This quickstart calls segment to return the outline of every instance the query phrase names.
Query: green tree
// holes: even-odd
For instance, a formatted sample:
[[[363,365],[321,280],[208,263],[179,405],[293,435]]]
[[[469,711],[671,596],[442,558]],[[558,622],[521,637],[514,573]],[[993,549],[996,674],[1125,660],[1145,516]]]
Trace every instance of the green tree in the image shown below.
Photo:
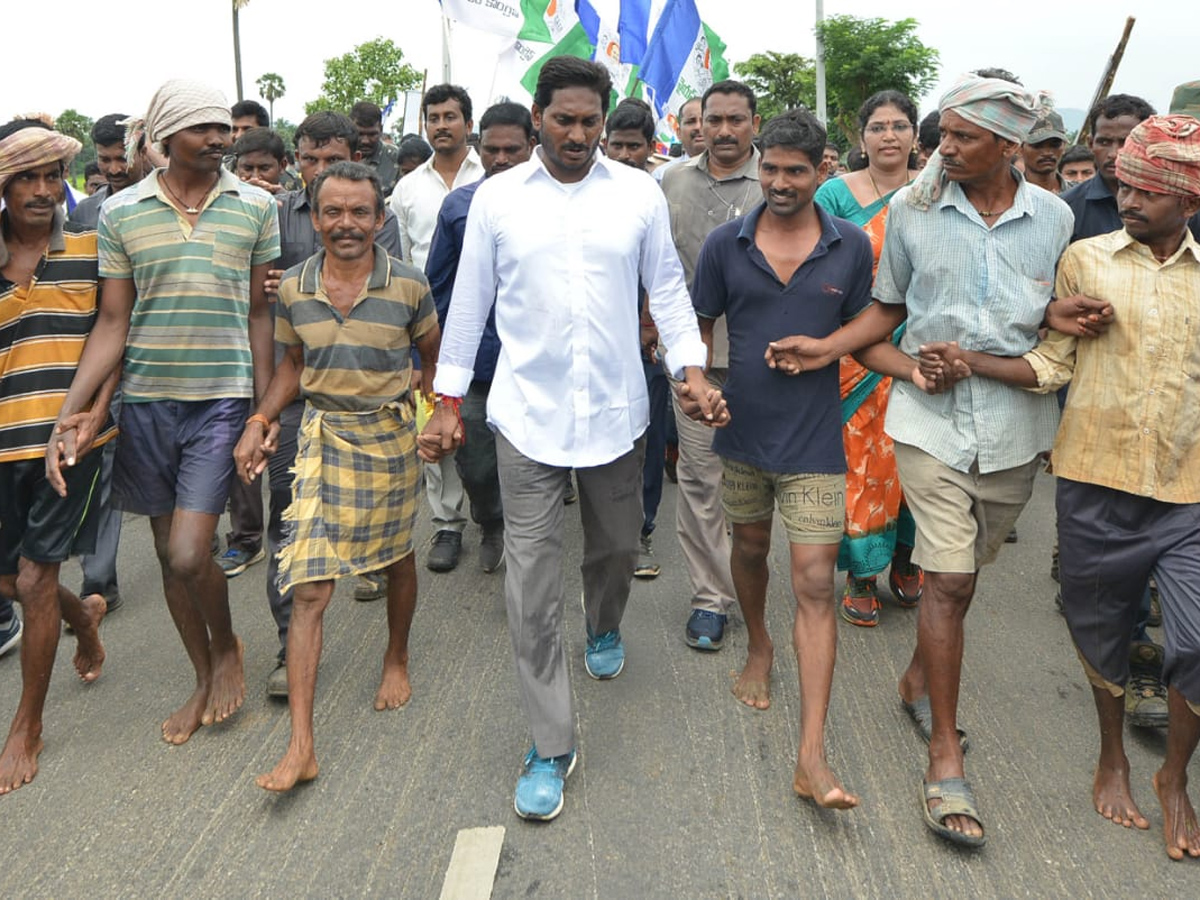
[[[787,109],[800,106],[811,108],[815,98],[815,66],[812,60],[798,54],[769,51],[754,54],[745,61],[734,65],[734,72],[753,89],[758,99],[758,111],[764,122]]]
[[[294,136],[297,125],[282,117],[273,121],[273,128],[283,141],[286,148],[290,154],[294,149]]]
[[[256,83],[261,97],[268,100],[270,120],[274,124],[273,107],[274,100],[282,98],[285,94],[285,85],[282,77],[275,73],[265,73],[257,79]]]
[[[306,114],[325,109],[333,109],[346,112],[358,101],[365,100],[373,102],[382,107],[390,100],[397,98],[405,91],[420,85],[422,77],[418,71],[403,61],[403,52],[392,40],[380,37],[357,46],[350,52],[324,62],[324,79],[319,98],[305,105]]]
[[[83,145],[82,149],[71,164],[69,175],[73,182],[81,175],[86,164],[95,160],[96,152],[91,139],[91,129],[95,121],[73,109],[66,109],[55,120],[55,126],[56,130],[77,140]]]
[[[925,46],[916,35],[917,20],[908,18],[893,22],[878,18],[864,19],[847,15],[830,16],[816,30],[824,40],[827,98],[831,128],[837,127],[852,147],[860,143],[857,113],[863,102],[874,93],[887,89],[899,91],[918,103],[935,81],[939,63],[939,51]]]

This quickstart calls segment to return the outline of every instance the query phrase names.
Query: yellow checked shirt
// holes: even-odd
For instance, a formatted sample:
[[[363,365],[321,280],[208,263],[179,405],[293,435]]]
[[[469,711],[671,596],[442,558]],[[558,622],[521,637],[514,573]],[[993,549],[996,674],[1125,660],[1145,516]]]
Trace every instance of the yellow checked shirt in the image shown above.
[[[1200,246],[1187,230],[1181,247],[1165,262],[1159,263],[1148,248],[1123,230],[1073,243],[1063,255],[1057,271],[1056,296],[1084,295],[1111,302],[1116,318],[1105,334],[1095,339],[1078,339],[1055,332],[1024,356],[1036,373],[1040,392],[1049,392],[1070,381],[1069,395],[1052,454],[1056,475],[1173,503],[1200,503]]]

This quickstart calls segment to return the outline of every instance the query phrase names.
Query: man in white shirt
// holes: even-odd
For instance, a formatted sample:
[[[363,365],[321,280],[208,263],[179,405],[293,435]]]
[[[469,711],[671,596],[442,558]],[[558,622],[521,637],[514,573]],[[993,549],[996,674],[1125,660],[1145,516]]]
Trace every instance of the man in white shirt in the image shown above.
[[[390,203],[399,223],[404,261],[424,271],[442,202],[451,190],[481,180],[485,173],[477,153],[466,144],[473,125],[471,99],[465,90],[455,85],[440,84],[427,91],[421,103],[427,138],[434,151],[429,159],[400,180],[391,197]],[[448,455],[436,465],[426,466],[426,491],[433,517],[434,533],[426,565],[432,572],[452,571],[458,564],[466,519],[463,514],[464,489],[452,455]]]
[[[531,112],[542,143],[531,160],[482,183],[471,207],[435,381],[440,401],[419,440],[422,457],[435,461],[461,440],[457,408],[469,386],[480,337],[492,305],[501,348],[488,405],[488,423],[495,430],[505,529],[507,607],[521,697],[534,739],[516,788],[514,806],[521,818],[550,820],[562,811],[564,782],[576,762],[574,714],[561,628],[563,504],[568,467],[576,470],[584,534],[583,589],[588,638],[584,664],[590,676],[603,680],[618,676],[626,658],[619,630],[638,553],[638,533],[642,521],[641,476],[649,405],[639,352],[638,280],[646,286],[652,315],[669,347],[667,366],[682,382],[696,417],[716,426],[728,420],[719,392],[708,386],[702,369],[706,356],[671,237],[666,200],[646,175],[597,155],[612,84],[606,70],[598,64],[563,55],[547,61],[539,76]]]

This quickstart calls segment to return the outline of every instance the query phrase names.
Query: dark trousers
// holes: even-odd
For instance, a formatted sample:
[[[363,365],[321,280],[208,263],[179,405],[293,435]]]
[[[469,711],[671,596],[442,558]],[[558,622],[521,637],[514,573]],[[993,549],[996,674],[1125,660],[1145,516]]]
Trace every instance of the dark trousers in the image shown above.
[[[645,460],[643,468],[643,488],[642,492],[643,514],[642,535],[650,535],[654,530],[657,511],[661,501],[664,477],[664,459],[668,436],[668,423],[673,424],[674,418],[669,398],[670,384],[661,364],[642,361],[649,398],[649,424],[645,433]]]
[[[304,407],[303,401],[296,401],[284,409],[280,416],[280,430],[278,448],[268,461],[269,489],[269,508],[267,530],[268,552],[267,579],[267,593],[270,610],[276,622],[281,646],[278,658],[283,659],[286,651],[287,635],[293,603],[292,591],[281,593],[279,589],[278,554],[284,538],[283,513],[291,502],[294,477],[292,471],[297,453],[299,429]]]
[[[235,478],[231,485],[229,496],[229,509],[231,530],[225,535],[228,547],[242,550],[251,554],[257,553],[262,546],[263,530],[263,509],[262,486],[259,480],[249,485],[244,484],[240,478]]]
[[[503,510],[498,473],[495,436],[487,424],[487,404],[492,382],[476,380],[472,382],[460,408],[463,423],[465,440],[455,452],[454,456],[456,468],[470,502],[472,520],[485,529],[503,525]]]

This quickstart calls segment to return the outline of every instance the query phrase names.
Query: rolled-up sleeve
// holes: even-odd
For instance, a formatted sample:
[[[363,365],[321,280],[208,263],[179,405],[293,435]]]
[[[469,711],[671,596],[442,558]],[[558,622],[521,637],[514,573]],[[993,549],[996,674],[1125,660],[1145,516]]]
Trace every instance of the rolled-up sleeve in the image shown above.
[[[654,192],[645,238],[642,244],[640,275],[649,295],[649,311],[667,348],[666,365],[673,377],[680,379],[686,366],[704,367],[707,359],[707,350],[701,339],[694,309],[685,283],[683,269],[671,235],[668,206],[664,195]]]

